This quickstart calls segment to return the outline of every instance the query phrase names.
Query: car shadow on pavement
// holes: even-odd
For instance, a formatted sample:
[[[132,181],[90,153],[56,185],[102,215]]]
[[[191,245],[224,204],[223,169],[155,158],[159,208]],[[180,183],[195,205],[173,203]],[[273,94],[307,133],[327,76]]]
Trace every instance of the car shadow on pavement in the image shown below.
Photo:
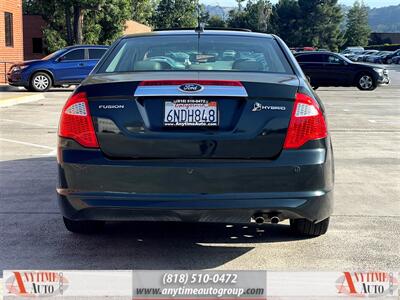
[[[55,189],[56,183],[56,162],[54,157],[41,157],[28,159],[0,161],[0,236],[0,270],[9,269],[179,269],[200,269],[217,268],[237,258],[254,249],[256,243],[276,243],[302,239],[292,235],[288,225],[229,224],[193,223],[117,222],[107,223],[103,232],[93,235],[82,235],[69,233],[64,227],[61,216],[58,211]]]

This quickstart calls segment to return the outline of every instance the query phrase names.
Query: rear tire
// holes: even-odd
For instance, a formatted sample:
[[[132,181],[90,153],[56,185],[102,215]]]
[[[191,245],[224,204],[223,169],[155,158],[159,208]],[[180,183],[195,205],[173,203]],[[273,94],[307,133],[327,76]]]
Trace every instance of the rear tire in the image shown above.
[[[291,219],[290,222],[290,226],[293,231],[297,234],[303,236],[309,236],[314,237],[322,235],[326,233],[328,229],[329,225],[329,221],[330,219],[328,216],[328,218],[321,221],[317,223],[314,223],[306,219]]]
[[[68,219],[64,217],[63,218],[63,219],[65,226],[67,230],[74,233],[89,234],[100,232],[103,228],[105,223],[104,221],[76,221]]]
[[[33,74],[30,80],[29,88],[31,91],[40,92],[44,92],[48,91],[51,87],[52,85],[52,81],[51,76],[46,73],[42,72],[38,72]]]
[[[362,74],[360,74],[357,78],[357,85],[358,89],[365,91],[371,91],[375,89],[377,85],[375,80],[374,80],[370,74],[364,73]]]
[[[313,86],[312,88],[314,89],[312,90],[316,90],[320,87],[318,86]]]

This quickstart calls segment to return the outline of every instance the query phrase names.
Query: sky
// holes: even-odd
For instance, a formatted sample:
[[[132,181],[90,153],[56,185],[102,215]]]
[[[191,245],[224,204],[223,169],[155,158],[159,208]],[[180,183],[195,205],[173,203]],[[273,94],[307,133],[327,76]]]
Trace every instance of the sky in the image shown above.
[[[392,5],[396,5],[400,4],[400,0],[364,0],[364,2],[367,6],[372,7],[380,7]],[[201,3],[212,5],[217,5],[231,7],[236,6],[236,4],[235,0],[200,0]],[[355,0],[339,0],[339,3],[347,5],[351,5],[353,4]],[[278,1],[278,0],[269,0],[273,3],[279,2]]]

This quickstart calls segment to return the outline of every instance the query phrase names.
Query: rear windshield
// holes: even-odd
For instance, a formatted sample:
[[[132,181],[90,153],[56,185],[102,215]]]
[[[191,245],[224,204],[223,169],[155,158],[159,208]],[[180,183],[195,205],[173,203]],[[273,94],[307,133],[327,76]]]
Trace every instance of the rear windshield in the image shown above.
[[[201,34],[199,39],[197,35],[177,35],[136,37],[121,40],[100,67],[98,73],[136,72],[181,71],[215,71],[283,73],[292,74],[292,71],[285,57],[276,41],[272,38],[216,35]]]

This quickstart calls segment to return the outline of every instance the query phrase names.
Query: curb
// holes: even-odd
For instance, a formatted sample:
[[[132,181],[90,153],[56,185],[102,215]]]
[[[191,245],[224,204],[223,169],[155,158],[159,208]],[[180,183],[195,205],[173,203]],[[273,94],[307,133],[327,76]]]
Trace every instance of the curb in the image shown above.
[[[3,108],[13,106],[19,104],[32,102],[37,101],[44,99],[44,98],[43,94],[39,94],[35,95],[31,95],[23,96],[16,97],[12,99],[2,100],[0,100],[0,108]]]

